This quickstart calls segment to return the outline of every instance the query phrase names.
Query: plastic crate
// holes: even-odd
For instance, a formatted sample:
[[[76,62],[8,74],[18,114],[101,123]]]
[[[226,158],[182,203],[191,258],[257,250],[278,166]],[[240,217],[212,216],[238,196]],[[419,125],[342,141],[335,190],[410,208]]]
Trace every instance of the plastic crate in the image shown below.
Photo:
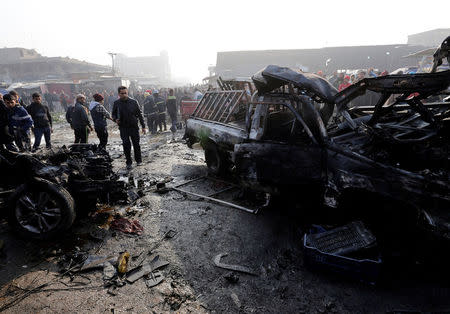
[[[308,237],[308,246],[316,248],[323,252],[339,255],[347,255],[350,253],[376,246],[376,237],[365,226],[361,221],[356,221],[348,224],[328,231],[316,232]]]
[[[333,230],[328,231],[309,234],[305,234],[303,245],[304,245],[305,259],[307,266],[317,269],[330,271],[347,277],[372,284],[376,283],[380,275],[382,262],[381,258],[378,256],[371,258],[355,258],[333,253],[325,252],[316,247],[311,243],[310,238],[323,233],[331,233]],[[349,246],[347,242],[344,246]],[[369,240],[371,240],[369,235]]]

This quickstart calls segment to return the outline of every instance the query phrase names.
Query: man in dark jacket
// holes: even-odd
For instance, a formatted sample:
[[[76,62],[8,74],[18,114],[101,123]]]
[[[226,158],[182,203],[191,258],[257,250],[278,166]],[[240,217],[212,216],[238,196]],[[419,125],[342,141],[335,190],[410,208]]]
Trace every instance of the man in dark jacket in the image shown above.
[[[162,132],[163,130],[163,124],[164,126],[164,131],[168,130],[167,129],[165,111],[166,113],[166,107],[164,99],[159,95],[159,91],[155,90],[153,94],[154,94],[154,100],[156,105],[158,109],[158,121],[159,131]]]
[[[3,97],[5,103],[8,108],[9,132],[14,135],[16,145],[17,145],[20,151],[31,150],[30,130],[33,125],[33,120],[24,107],[20,105],[16,96],[8,94]]]
[[[90,103],[89,107],[94,125],[95,130],[100,142],[99,147],[103,149],[106,149],[108,138],[107,123],[106,119],[112,120],[110,113],[106,110],[103,104],[104,97],[100,94],[93,94],[94,101]]]
[[[147,123],[149,131],[150,132],[151,130],[152,134],[156,134],[157,128],[157,124],[158,110],[154,100],[153,96],[149,91],[148,94],[145,99],[144,104],[144,113],[147,117]]]
[[[34,122],[34,133],[35,139],[33,147],[33,151],[36,151],[40,145],[41,140],[43,135],[44,135],[46,146],[47,148],[51,148],[52,117],[51,117],[48,106],[44,105],[42,102],[42,96],[38,93],[33,93],[32,98],[32,103],[26,108],[28,112],[31,116]]]
[[[120,86],[118,89],[119,99],[114,102],[112,114],[113,119],[119,126],[120,134],[123,144],[124,153],[126,158],[126,164],[128,169],[131,169],[132,165],[131,152],[131,143],[133,144],[134,156],[138,166],[142,163],[141,151],[139,141],[140,140],[139,133],[138,118],[141,124],[143,134],[146,134],[144,119],[140,108],[138,102],[134,99],[128,97],[128,89],[124,86]]]
[[[167,111],[171,119],[171,127],[170,129],[172,133],[172,140],[176,139],[175,138],[176,129],[177,121],[177,100],[175,95],[174,97],[174,91],[173,89],[169,89],[169,95],[166,102]]]
[[[5,147],[3,146],[6,145],[8,146],[11,145],[14,139],[12,135],[10,134],[9,129],[8,109],[2,99],[0,99],[0,149]]]
[[[88,130],[93,131],[92,127],[89,120],[87,110],[88,110],[85,106],[86,98],[83,94],[79,94],[76,98],[76,102],[75,106],[73,110],[71,124],[74,130],[75,138],[75,143],[87,143],[88,134]]]

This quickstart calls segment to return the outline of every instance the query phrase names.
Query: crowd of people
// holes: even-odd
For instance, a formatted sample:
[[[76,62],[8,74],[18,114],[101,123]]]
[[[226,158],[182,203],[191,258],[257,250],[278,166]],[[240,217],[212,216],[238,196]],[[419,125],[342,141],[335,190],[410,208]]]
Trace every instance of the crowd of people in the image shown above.
[[[386,71],[378,71],[373,68],[367,69],[361,69],[357,71],[348,72],[344,71],[335,71],[331,76],[326,76],[323,71],[317,71],[316,74],[328,80],[334,87],[340,91],[361,80],[365,78],[384,76],[390,74]],[[402,74],[401,72],[397,74]]]
[[[99,141],[99,148],[106,149],[108,141],[107,119],[113,121],[119,128],[125,156],[128,169],[132,167],[131,146],[133,146],[135,160],[138,166],[142,161],[139,141],[140,139],[138,121],[141,125],[143,135],[146,131],[145,116],[149,130],[152,134],[167,131],[166,112],[170,118],[171,123],[170,130],[174,139],[176,134],[180,101],[184,99],[201,98],[202,94],[198,89],[194,89],[189,96],[187,89],[149,89],[142,92],[135,92],[134,97],[130,97],[128,87],[120,86],[116,93],[106,91],[102,94],[97,92],[93,94],[89,91],[82,92],[74,96],[75,100],[74,104],[67,103],[65,118],[74,132],[74,143],[87,143],[89,133],[95,131]],[[46,99],[39,93],[32,93],[29,106],[25,104],[26,100],[15,91],[11,91],[0,98],[0,143],[2,147],[12,151],[35,151],[39,149],[43,135],[47,148],[51,148],[51,135],[53,128],[51,109]],[[34,133],[34,143],[31,147],[31,133]],[[178,100],[176,94],[181,95]],[[88,102],[88,98],[93,100]]]
[[[138,166],[142,161],[140,147],[139,122],[144,135],[148,129],[151,134],[167,131],[167,114],[171,120],[170,130],[174,140],[179,114],[180,102],[185,99],[199,100],[203,94],[198,88],[157,88],[131,92],[126,86],[120,86],[117,91],[105,90],[101,93],[91,88],[80,89],[77,95],[66,95],[63,90],[59,94],[55,93],[33,93],[31,97],[19,95],[16,91],[12,91],[0,98],[0,145],[11,151],[35,151],[39,149],[43,136],[47,147],[51,149],[51,135],[53,131],[52,112],[55,108],[54,104],[59,103],[66,113],[66,119],[74,133],[74,143],[87,143],[89,133],[95,131],[100,143],[98,147],[106,149],[108,141],[107,119],[113,121],[119,128],[125,156],[127,168],[132,166],[131,147],[133,147],[135,160]],[[366,70],[360,70],[355,73],[337,72],[328,77],[320,70],[316,74],[328,80],[334,87],[340,91],[357,82],[367,77],[374,77],[388,75],[387,71],[380,72],[370,68]],[[31,133],[34,133],[34,144],[31,146]]]

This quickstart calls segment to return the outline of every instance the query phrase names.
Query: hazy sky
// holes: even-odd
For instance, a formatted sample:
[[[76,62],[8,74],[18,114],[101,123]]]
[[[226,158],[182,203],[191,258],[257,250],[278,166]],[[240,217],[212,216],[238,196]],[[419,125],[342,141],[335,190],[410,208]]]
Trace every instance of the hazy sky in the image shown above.
[[[160,50],[168,50],[173,78],[185,77],[197,82],[207,75],[207,66],[216,63],[216,51],[313,48],[347,45],[398,44],[406,43],[407,35],[438,28],[450,28],[450,21],[445,14],[449,7],[449,0],[417,1],[408,0],[346,1],[335,1],[267,0],[251,1],[239,0],[213,1],[193,0],[189,1],[99,0],[52,1],[48,0],[7,0],[1,2],[1,12],[0,47],[17,47],[34,48],[44,56],[67,56],[96,63],[110,65],[111,60],[107,52],[119,52],[131,56],[144,56],[159,55]]]

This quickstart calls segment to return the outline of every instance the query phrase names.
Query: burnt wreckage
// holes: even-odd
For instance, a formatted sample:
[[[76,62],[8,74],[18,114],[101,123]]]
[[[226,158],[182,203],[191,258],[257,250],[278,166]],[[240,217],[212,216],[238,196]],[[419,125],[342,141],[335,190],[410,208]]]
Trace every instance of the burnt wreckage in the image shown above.
[[[46,239],[60,234],[71,227],[75,219],[77,213],[94,208],[97,201],[108,203],[116,203],[127,199],[127,193],[125,183],[118,180],[118,176],[112,172],[112,161],[108,153],[91,144],[75,144],[68,148],[64,146],[56,151],[51,151],[44,155],[15,153],[4,150],[0,150],[0,169],[2,176],[0,183],[0,206],[10,225],[23,236],[38,239]]]
[[[252,189],[282,195],[295,195],[298,199],[319,201],[328,208],[355,208],[356,216],[365,216],[370,221],[379,221],[378,229],[396,229],[404,235],[420,230],[433,237],[450,241],[450,206],[449,153],[450,102],[428,102],[450,87],[450,71],[366,78],[339,92],[326,80],[316,75],[292,70],[288,68],[270,65],[254,75],[252,79],[257,91],[250,97],[248,90],[211,91],[206,93],[187,123],[185,136],[189,146],[198,141],[203,145],[208,170],[214,174],[233,173],[243,185]],[[352,107],[351,101],[371,90],[380,96],[375,106]],[[448,57],[448,51],[441,50],[438,59]]]

